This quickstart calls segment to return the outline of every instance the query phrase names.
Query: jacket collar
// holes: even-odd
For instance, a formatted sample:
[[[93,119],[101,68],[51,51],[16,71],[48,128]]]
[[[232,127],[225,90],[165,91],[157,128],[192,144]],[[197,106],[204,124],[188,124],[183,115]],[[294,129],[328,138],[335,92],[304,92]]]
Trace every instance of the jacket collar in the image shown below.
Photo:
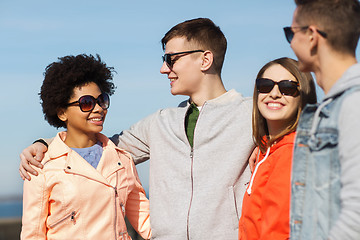
[[[233,89],[231,89],[223,94],[213,99],[212,99],[205,101],[205,102],[203,106],[208,104],[215,105],[219,104],[220,105],[228,104],[228,102],[232,101],[232,100],[240,95],[241,97],[242,95],[235,90]],[[190,99],[188,99],[185,104],[183,103],[179,104],[182,106],[185,106],[186,108],[190,107],[191,103]]]
[[[106,180],[110,175],[124,167],[124,165],[121,161],[119,156],[119,152],[123,153],[124,151],[116,147],[108,138],[101,134],[97,135],[98,140],[102,143],[103,147],[103,153],[98,166],[95,170],[89,163],[73,150],[65,144],[63,140],[66,138],[66,132],[61,132],[56,135],[53,141],[50,145],[48,150],[48,154],[51,160],[53,160],[63,156],[65,157],[64,171],[68,173],[80,175],[89,178],[107,185],[111,185],[112,184]],[[114,161],[115,158],[118,161]]]
[[[270,148],[270,150],[269,155],[277,149],[284,145],[289,144],[293,144],[295,139],[296,131],[289,133],[284,136],[276,141]],[[265,154],[266,153],[262,154],[265,155]],[[266,137],[265,138],[266,140]]]

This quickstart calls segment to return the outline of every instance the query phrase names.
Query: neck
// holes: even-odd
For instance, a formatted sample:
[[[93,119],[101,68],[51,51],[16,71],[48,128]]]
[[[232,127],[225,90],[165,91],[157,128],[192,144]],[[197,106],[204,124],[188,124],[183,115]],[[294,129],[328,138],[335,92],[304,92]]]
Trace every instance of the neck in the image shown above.
[[[323,52],[323,54],[319,54],[318,60],[314,67],[313,71],[316,77],[316,80],[319,86],[324,90],[325,94],[327,94],[333,86],[341,77],[348,68],[357,63],[355,56],[348,54],[343,54],[332,51],[328,50]]]
[[[203,106],[203,105],[206,101],[214,99],[220,96],[225,93],[226,93],[226,90],[224,86],[220,76],[215,74],[207,74],[205,78],[203,79],[203,83],[201,88],[190,96],[191,101],[195,103],[198,106]]]
[[[67,132],[66,138],[64,142],[68,147],[73,148],[85,148],[90,147],[96,144],[97,141],[96,134],[91,134],[89,135],[84,133],[78,134],[80,133],[75,133],[72,131],[68,129]]]
[[[274,121],[267,121],[268,130],[269,132],[269,136],[270,140],[273,140],[275,136],[277,136],[282,132],[289,126],[290,126],[291,122],[287,123]]]

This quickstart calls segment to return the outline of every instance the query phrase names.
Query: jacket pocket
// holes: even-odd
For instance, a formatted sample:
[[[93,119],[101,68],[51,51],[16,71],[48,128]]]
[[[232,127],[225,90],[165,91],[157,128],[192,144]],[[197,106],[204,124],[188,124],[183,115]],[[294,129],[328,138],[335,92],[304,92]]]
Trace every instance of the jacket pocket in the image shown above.
[[[319,131],[315,136],[315,138],[310,138],[308,142],[309,146],[312,151],[319,151],[325,148],[327,148],[331,149],[338,145],[338,134],[336,129],[330,128],[326,128],[324,129],[319,129]]]
[[[228,196],[230,212],[233,225],[233,229],[238,229],[239,219],[239,217],[237,209],[237,204],[235,195],[234,188],[235,187],[232,186],[228,187]]]
[[[59,224],[71,222],[75,225],[76,223],[76,213],[77,212],[73,211],[72,212],[61,218],[57,220],[53,223],[49,224],[49,228],[53,228],[59,225]]]
[[[314,186],[317,191],[326,192],[331,189],[331,185],[335,182],[339,181],[340,173],[340,163],[338,159],[338,135],[334,129],[328,128],[322,131],[317,134],[315,139],[309,139],[309,145],[311,153],[308,157],[310,158],[313,165],[314,170],[310,170],[313,174],[314,182],[313,181]],[[329,178],[331,180],[329,183]]]

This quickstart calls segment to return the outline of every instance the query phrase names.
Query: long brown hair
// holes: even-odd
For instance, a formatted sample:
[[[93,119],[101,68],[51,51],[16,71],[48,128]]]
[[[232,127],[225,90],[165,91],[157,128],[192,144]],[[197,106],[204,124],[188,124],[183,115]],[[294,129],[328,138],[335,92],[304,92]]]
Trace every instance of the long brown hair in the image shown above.
[[[257,79],[263,77],[264,72],[269,68],[274,65],[279,64],[292,74],[296,78],[299,83],[300,101],[300,105],[296,116],[288,127],[279,134],[275,136],[267,141],[264,140],[264,136],[268,136],[269,134],[266,119],[262,116],[260,112],[257,104],[258,100],[258,93],[256,87],[254,87],[253,102],[252,126],[253,130],[253,137],[255,142],[259,147],[262,152],[265,152],[267,148],[273,144],[277,140],[289,133],[295,131],[298,123],[301,112],[307,103],[312,104],[317,102],[317,99],[314,81],[310,73],[304,73],[299,70],[297,61],[293,59],[284,57],[269,62],[262,67],[257,75]]]

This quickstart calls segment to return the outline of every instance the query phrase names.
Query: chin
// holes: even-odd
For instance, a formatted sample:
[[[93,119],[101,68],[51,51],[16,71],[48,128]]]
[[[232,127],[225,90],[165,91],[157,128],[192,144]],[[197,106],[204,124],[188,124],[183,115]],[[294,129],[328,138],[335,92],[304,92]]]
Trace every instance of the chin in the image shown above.
[[[171,89],[171,93],[173,96],[182,95],[184,95],[182,93],[175,90]]]
[[[299,58],[298,62],[298,66],[300,71],[303,72],[312,72],[312,69],[311,64],[305,62],[300,60]]]
[[[96,134],[101,132],[103,130],[103,126],[99,126],[95,128],[92,130],[92,133]]]

